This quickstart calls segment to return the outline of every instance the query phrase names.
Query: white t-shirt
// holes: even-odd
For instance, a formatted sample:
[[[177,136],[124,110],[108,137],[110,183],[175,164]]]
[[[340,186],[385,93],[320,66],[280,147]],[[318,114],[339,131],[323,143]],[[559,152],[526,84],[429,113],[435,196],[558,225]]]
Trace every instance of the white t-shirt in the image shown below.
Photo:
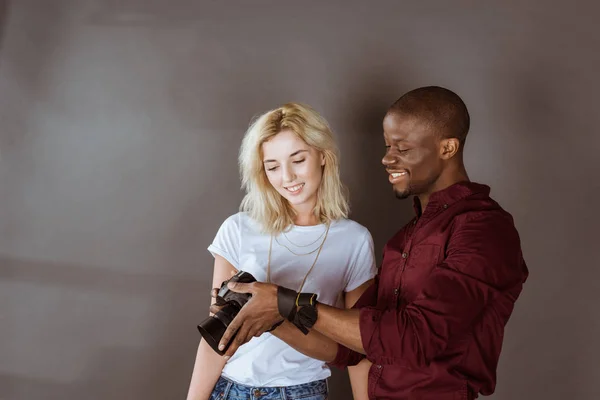
[[[353,290],[377,274],[371,234],[365,227],[349,219],[333,221],[315,267],[307,277],[302,292],[318,293],[318,302],[343,307],[340,295]],[[305,356],[271,334],[265,333],[240,347],[224,366],[222,376],[241,384],[258,387],[291,386],[327,378],[332,374],[324,362]],[[270,235],[261,232],[259,224],[245,213],[241,212],[227,218],[221,226],[213,242],[207,249],[214,255],[221,255],[237,269],[251,273],[260,282],[265,282],[270,239]],[[312,226],[293,226],[290,231],[281,234],[273,239],[271,259],[271,282],[298,291],[301,283],[314,261],[325,235],[326,224]]]

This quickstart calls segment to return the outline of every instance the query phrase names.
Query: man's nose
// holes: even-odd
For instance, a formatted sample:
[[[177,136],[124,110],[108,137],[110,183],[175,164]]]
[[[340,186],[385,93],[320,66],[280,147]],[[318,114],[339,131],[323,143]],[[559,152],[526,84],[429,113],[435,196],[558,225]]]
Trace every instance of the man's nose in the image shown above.
[[[384,166],[388,166],[394,164],[395,162],[396,161],[394,156],[388,151],[384,156],[381,161]]]

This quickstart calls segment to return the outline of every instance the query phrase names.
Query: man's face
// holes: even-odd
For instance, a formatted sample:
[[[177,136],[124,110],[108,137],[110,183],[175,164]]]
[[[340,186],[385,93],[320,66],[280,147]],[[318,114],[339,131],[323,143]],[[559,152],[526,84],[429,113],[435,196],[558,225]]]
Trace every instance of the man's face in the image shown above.
[[[397,197],[402,199],[415,195],[428,194],[432,192],[433,188],[443,169],[443,162],[440,156],[440,140],[431,127],[417,118],[396,113],[388,113],[383,121],[384,136],[386,148],[386,153],[382,160],[388,174],[389,180]]]

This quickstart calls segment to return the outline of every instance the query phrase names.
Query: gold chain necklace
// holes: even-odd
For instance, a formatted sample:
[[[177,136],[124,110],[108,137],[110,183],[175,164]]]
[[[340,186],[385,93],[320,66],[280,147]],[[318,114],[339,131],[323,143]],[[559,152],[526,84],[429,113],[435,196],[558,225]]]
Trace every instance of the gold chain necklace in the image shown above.
[[[315,252],[319,249],[318,247],[312,250],[305,253],[299,253],[295,252],[289,248],[289,247],[284,244],[282,244],[275,236],[275,241],[281,246],[285,248],[291,253],[297,256],[303,256],[311,254]]]
[[[308,244],[304,245],[299,245],[291,241],[287,235],[286,236],[285,232],[282,232],[283,235],[286,239],[289,242],[293,245],[297,247],[308,247],[314,244],[315,243],[325,234],[326,230],[324,230],[314,241]],[[279,244],[281,244],[280,242]]]
[[[308,276],[315,266],[320,254],[328,235],[330,225],[328,222],[327,228],[325,232],[325,236],[321,244],[318,249],[318,252],[310,268],[307,273],[304,277],[300,287],[297,292],[300,293],[303,287]],[[267,271],[267,283],[271,283],[270,276],[271,252],[272,251],[273,235],[271,235],[269,250],[268,256]]]

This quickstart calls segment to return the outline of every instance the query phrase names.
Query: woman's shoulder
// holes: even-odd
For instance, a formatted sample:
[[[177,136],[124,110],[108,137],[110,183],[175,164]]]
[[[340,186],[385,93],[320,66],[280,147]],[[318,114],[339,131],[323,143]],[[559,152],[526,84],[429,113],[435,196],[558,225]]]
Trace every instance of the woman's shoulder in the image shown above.
[[[232,229],[247,231],[259,231],[259,226],[258,222],[253,219],[247,212],[241,211],[227,217],[223,222],[222,225],[228,227]]]
[[[336,220],[332,226],[335,226],[337,230],[353,236],[355,236],[361,239],[367,236],[371,236],[370,231],[366,227],[359,223],[351,219],[346,218],[344,219],[340,219]]]

